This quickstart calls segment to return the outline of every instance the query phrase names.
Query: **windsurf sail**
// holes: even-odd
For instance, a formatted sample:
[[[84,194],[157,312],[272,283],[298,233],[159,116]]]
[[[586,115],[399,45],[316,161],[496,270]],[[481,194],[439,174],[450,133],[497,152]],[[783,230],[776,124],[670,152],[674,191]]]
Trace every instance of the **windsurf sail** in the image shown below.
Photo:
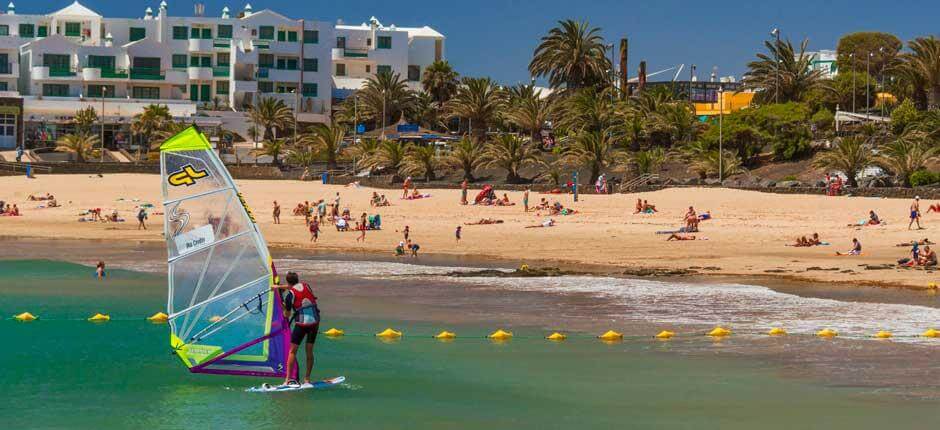
[[[191,372],[198,373],[280,377],[285,376],[287,351],[289,347],[289,325],[284,316],[279,293],[270,289],[277,276],[266,244],[251,212],[229,173],[202,133],[192,126],[167,140],[160,148],[162,184],[165,210],[164,230],[168,254],[168,307],[171,347]]]

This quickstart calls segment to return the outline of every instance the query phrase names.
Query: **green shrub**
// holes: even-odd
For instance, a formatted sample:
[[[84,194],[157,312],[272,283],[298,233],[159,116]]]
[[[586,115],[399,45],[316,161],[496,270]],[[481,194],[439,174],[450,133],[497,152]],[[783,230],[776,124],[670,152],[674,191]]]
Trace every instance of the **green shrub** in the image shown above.
[[[796,181],[798,180],[796,175],[791,175],[788,175],[783,178],[782,181]]]
[[[920,170],[913,173],[910,177],[910,182],[913,187],[929,185],[940,183],[940,172],[932,172],[924,170]]]

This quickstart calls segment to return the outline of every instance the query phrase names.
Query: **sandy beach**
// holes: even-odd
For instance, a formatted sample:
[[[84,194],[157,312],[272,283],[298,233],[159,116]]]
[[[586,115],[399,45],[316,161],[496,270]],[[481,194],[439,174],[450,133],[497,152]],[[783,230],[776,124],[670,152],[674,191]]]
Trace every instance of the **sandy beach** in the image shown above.
[[[641,194],[581,195],[578,203],[569,195],[530,194],[530,205],[544,197],[578,211],[575,215],[552,217],[558,224],[550,228],[524,228],[550,218],[545,211],[523,212],[521,192],[508,192],[513,207],[460,206],[460,190],[419,189],[432,197],[413,201],[401,200],[401,191],[326,185],[314,182],[243,180],[237,182],[271,246],[347,252],[392,253],[407,224],[422,253],[497,258],[517,264],[567,264],[605,266],[611,270],[662,269],[690,269],[704,274],[777,276],[850,285],[877,285],[925,288],[936,279],[935,273],[916,269],[883,268],[875,270],[865,266],[884,266],[908,255],[909,249],[894,245],[924,237],[940,241],[940,214],[924,214],[924,231],[908,231],[909,200],[774,194],[728,189],[678,188]],[[89,175],[43,175],[36,178],[0,177],[0,200],[19,205],[22,217],[0,217],[1,236],[81,239],[162,241],[162,215],[150,214],[147,231],[136,229],[135,208],[144,203],[154,204],[153,212],[162,212],[159,175],[118,174],[101,177]],[[302,217],[292,216],[292,210],[299,202],[323,199],[330,203],[337,192],[355,219],[364,212],[382,214],[383,230],[366,232],[366,242],[356,242],[357,232],[338,232],[330,225],[323,226],[319,242],[311,243]],[[702,223],[696,241],[668,241],[656,231],[679,229],[690,204],[700,213],[710,211],[714,219]],[[78,222],[81,211],[101,207],[106,214],[116,209],[127,223]],[[806,248],[787,247],[799,236],[815,233],[832,245]],[[53,193],[62,207],[40,208],[45,202],[26,201],[29,194]],[[633,215],[637,197],[648,200],[660,211],[655,214]],[[887,224],[869,227],[847,227],[867,218],[869,210],[874,210]],[[387,196],[392,206],[373,209],[368,203],[374,190]],[[854,237],[863,244],[862,256],[835,256],[850,249]],[[282,205],[281,225],[274,225],[271,214],[274,199]],[[474,226],[464,225],[485,218],[501,219],[503,224]],[[462,241],[455,242],[455,228],[463,226]],[[95,249],[88,249],[88,260],[94,260]],[[471,199],[479,191],[479,185],[469,192]],[[931,202],[921,202],[924,212]]]

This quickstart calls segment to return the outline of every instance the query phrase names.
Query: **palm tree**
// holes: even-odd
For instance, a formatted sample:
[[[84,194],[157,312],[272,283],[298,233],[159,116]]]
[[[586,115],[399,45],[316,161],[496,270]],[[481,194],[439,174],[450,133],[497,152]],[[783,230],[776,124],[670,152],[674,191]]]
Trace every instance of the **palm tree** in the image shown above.
[[[456,93],[459,82],[458,79],[458,73],[454,71],[450,64],[446,60],[442,61],[438,60],[426,67],[422,79],[422,85],[425,92],[431,95],[440,108]]]
[[[699,173],[700,177],[715,176],[722,178],[727,178],[747,171],[742,166],[742,162],[739,156],[734,152],[727,150],[722,151],[720,154],[718,150],[711,150],[700,153],[689,165],[689,170]]]
[[[656,147],[648,150],[625,153],[623,159],[629,165],[629,169],[639,176],[647,174],[652,174],[658,172],[661,167],[668,159],[668,155],[664,148],[660,147]]]
[[[664,142],[669,146],[676,142],[683,141],[689,142],[695,140],[700,129],[698,119],[693,110],[693,107],[686,102],[670,102],[659,106],[657,111],[652,115],[649,127],[653,132],[658,131],[669,138],[669,142]]]
[[[846,137],[841,139],[835,147],[827,151],[818,154],[813,162],[814,167],[826,169],[834,169],[842,172],[848,177],[848,185],[851,187],[858,187],[857,175],[867,167],[871,165],[875,159],[871,146],[868,141],[858,137]]]
[[[93,124],[99,120],[96,110],[91,106],[86,107],[88,108],[79,109],[75,114],[72,121],[75,125],[76,131],[81,132],[90,132]]]
[[[507,94],[491,78],[464,78],[454,97],[447,103],[446,108],[452,117],[467,119],[470,123],[470,134],[474,135],[474,130],[480,130],[479,137],[484,136],[490,125],[499,119],[501,113],[507,102]]]
[[[397,175],[401,169],[401,167],[408,152],[409,144],[395,140],[384,140],[380,142],[373,156],[363,162],[363,166],[372,170],[385,170]]]
[[[268,156],[272,157],[272,163],[276,166],[281,168],[281,156],[288,151],[289,147],[286,139],[273,139],[264,142],[262,147],[251,151],[251,154],[256,157],[261,156]]]
[[[256,126],[261,128],[262,132],[259,137],[264,141],[274,139],[278,131],[284,131],[290,129],[294,124],[293,110],[282,100],[271,97],[261,98],[256,105],[251,106],[248,112],[249,120]],[[283,136],[285,133],[279,133]]]
[[[408,151],[403,161],[401,170],[403,174],[414,176],[424,176],[428,182],[435,180],[435,175],[434,170],[440,165],[440,158],[437,152],[437,148],[432,145],[412,145]]]
[[[326,160],[328,169],[333,170],[337,168],[337,160],[342,143],[345,137],[345,129],[338,125],[317,124],[302,135],[299,144],[304,145],[310,145],[310,149]]]
[[[454,144],[449,154],[442,161],[447,165],[462,170],[464,179],[474,183],[475,179],[473,174],[485,161],[484,156],[484,150],[483,145],[465,135],[460,141]]]
[[[510,90],[510,96],[509,107],[506,117],[508,121],[529,133],[529,134],[534,145],[541,141],[541,131],[546,122],[550,120],[554,107],[554,105],[549,98],[542,98],[540,90],[535,90],[533,86],[529,85],[523,85]]]
[[[359,117],[373,122],[376,128],[393,123],[412,110],[413,93],[399,74],[382,72],[370,77],[358,94],[358,101]],[[383,121],[383,111],[385,116]]]
[[[318,161],[320,155],[314,145],[308,141],[302,139],[296,144],[291,146],[287,151],[285,159],[291,164],[306,167],[311,165]]]
[[[898,138],[893,142],[880,148],[880,153],[876,161],[881,167],[894,173],[901,182],[902,186],[911,187],[910,177],[914,172],[926,168],[927,164],[937,159],[939,147],[927,144],[925,134],[919,131],[911,131]]]
[[[142,112],[134,116],[134,119],[131,125],[131,129],[132,133],[142,137],[141,142],[146,144],[147,147],[152,147],[151,140],[157,130],[161,130],[166,127],[167,123],[172,122],[172,117],[167,105],[160,105],[152,104],[145,107]]]
[[[764,41],[768,53],[757,53],[758,60],[750,62],[748,66],[749,70],[745,75],[745,88],[759,90],[756,97],[760,103],[775,103],[778,97],[780,103],[802,101],[806,95],[817,89],[826,91],[831,90],[823,78],[823,71],[812,69],[813,56],[806,54],[808,39],[804,39],[797,53],[789,40],[771,41]]]
[[[422,127],[433,130],[442,128],[442,114],[440,106],[434,100],[432,94],[425,92],[419,92],[414,95],[410,122],[420,124]]]
[[[368,138],[364,138],[346,150],[346,156],[354,160],[357,170],[368,167],[370,160],[374,158],[380,145],[380,140]]]
[[[149,148],[152,150],[158,150],[163,142],[190,127],[190,123],[174,121],[168,121],[163,123],[160,128],[152,131],[152,135],[155,139]]]
[[[502,134],[485,146],[483,155],[484,161],[483,166],[490,168],[499,168],[507,171],[506,183],[516,183],[520,181],[519,171],[526,166],[535,163],[537,159],[537,151],[534,146],[518,136],[509,134]]]
[[[935,108],[940,107],[940,39],[932,35],[928,37],[920,37],[908,42],[909,53],[902,54],[899,68],[903,76],[907,76],[915,80],[914,84],[918,86],[915,91],[924,91],[928,108]]]
[[[612,125],[612,115],[611,100],[606,90],[601,90],[592,87],[582,89],[576,92],[570,92],[570,96],[561,101],[555,125],[560,129],[575,133],[583,131],[598,132],[604,130]]]
[[[97,156],[98,152],[96,148],[99,144],[99,139],[96,135],[86,132],[79,132],[75,133],[62,135],[57,142],[56,151],[60,151],[74,153],[76,157],[76,162],[83,163],[89,159]]]
[[[576,135],[571,146],[567,148],[563,157],[570,164],[583,166],[589,169],[590,173],[590,178],[589,183],[593,184],[598,178],[601,172],[614,162],[619,156],[617,151],[614,148],[614,142],[607,133],[595,131],[585,131]]]
[[[530,75],[537,77],[547,76],[551,87],[555,89],[563,87],[568,90],[575,90],[608,82],[608,71],[612,67],[606,55],[604,40],[600,33],[600,28],[593,27],[586,21],[563,20],[558,22],[559,26],[551,29],[535,50],[529,66]]]

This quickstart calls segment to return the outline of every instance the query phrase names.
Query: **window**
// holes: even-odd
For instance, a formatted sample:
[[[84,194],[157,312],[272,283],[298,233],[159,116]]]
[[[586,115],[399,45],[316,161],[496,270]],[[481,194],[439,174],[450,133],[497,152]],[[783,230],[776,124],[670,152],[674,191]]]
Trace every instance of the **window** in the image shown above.
[[[316,83],[304,83],[302,89],[302,95],[306,97],[318,97],[318,87]]]
[[[371,47],[372,45],[372,40],[371,38],[367,38],[366,41],[366,46]]]
[[[295,31],[288,31],[287,34],[287,41],[290,42],[297,42],[298,40],[298,33]]]
[[[201,39],[212,39],[212,29],[210,28],[202,28],[201,31]]]
[[[259,81],[258,84],[258,91],[261,93],[272,93],[273,91],[273,82],[269,81]]]
[[[367,64],[366,66],[365,64],[365,69],[366,73],[371,73],[371,65]]]
[[[216,62],[217,66],[229,66],[230,64],[230,54],[226,53],[218,53],[217,56],[217,60]]]
[[[187,68],[187,55],[183,54],[172,54],[172,67],[176,69],[181,68]]]
[[[130,36],[129,38],[131,42],[141,40],[146,38],[146,29],[139,27],[130,27]]]
[[[233,37],[233,29],[232,25],[217,25],[217,31],[218,37],[221,38],[229,39]]]
[[[282,70],[298,70],[298,60],[295,58],[277,58],[277,69]]]
[[[229,91],[229,82],[227,81],[217,81],[216,84],[216,94],[221,95],[228,95]]]
[[[197,27],[192,27],[190,31],[190,38],[193,39],[199,39],[201,35],[200,29]]]
[[[286,33],[284,30],[280,30],[278,31],[277,32],[277,41],[282,42],[286,41]]]
[[[9,36],[9,26],[7,25],[0,25],[0,36]]]
[[[303,71],[308,72],[318,72],[318,59],[316,58],[309,59],[308,57],[303,60]]]
[[[336,66],[336,71],[335,75],[338,76],[346,76],[346,65],[341,63],[337,63]]]
[[[278,83],[277,85],[276,92],[282,94],[290,94],[295,92],[296,88],[294,84],[284,83]]]
[[[188,31],[187,27],[183,26],[173,26],[173,40],[188,40]]]
[[[37,37],[47,37],[48,33],[48,27],[44,25],[43,26],[39,26],[37,32]]]
[[[88,97],[101,98],[115,98],[115,87],[112,85],[88,85],[86,96]]]
[[[159,87],[133,87],[132,92],[132,98],[141,99],[160,99],[160,91]]]
[[[8,83],[4,81],[5,82],[0,82],[0,91],[8,91]]]
[[[336,47],[341,49],[345,49],[346,45],[346,38],[341,36],[336,38]]]
[[[259,54],[258,61],[259,67],[264,68],[274,68],[274,56],[271,54]]]
[[[190,57],[190,67],[212,67],[212,58],[209,56],[204,56],[194,55]]]
[[[33,24],[19,24],[19,37],[26,37],[30,38],[34,37],[35,33],[35,28]]]
[[[378,65],[377,68],[377,74],[390,74],[392,73],[391,66],[389,65]]]
[[[11,114],[0,114],[0,135],[15,138],[16,134],[17,122],[17,115]],[[1,87],[5,90],[6,86]]]
[[[158,57],[134,57],[132,60],[132,67],[136,68],[140,68],[151,69],[156,72],[159,72],[161,68],[161,59]]]
[[[391,49],[392,47],[392,38],[389,36],[378,36],[377,41],[377,49]]]
[[[107,56],[89,55],[88,57],[87,66],[91,68],[99,68],[103,70],[107,70],[112,71],[115,69],[115,56]]]
[[[71,56],[66,54],[43,54],[43,66],[49,67],[51,71],[52,70],[71,70]]]
[[[420,66],[414,65],[409,65],[408,68],[408,80],[411,81],[419,81],[420,79]]]
[[[65,36],[70,37],[81,37],[81,23],[77,22],[65,22]]]
[[[191,84],[189,93],[190,95],[190,100],[196,102],[194,101],[198,101],[199,89],[199,85],[197,84]]]
[[[259,38],[265,40],[274,40],[275,32],[273,26],[259,26]]]
[[[65,84],[43,84],[43,96],[56,97],[69,97],[69,85]]]
[[[319,32],[316,30],[304,30],[303,37],[303,42],[306,44],[317,44],[319,41]]]

